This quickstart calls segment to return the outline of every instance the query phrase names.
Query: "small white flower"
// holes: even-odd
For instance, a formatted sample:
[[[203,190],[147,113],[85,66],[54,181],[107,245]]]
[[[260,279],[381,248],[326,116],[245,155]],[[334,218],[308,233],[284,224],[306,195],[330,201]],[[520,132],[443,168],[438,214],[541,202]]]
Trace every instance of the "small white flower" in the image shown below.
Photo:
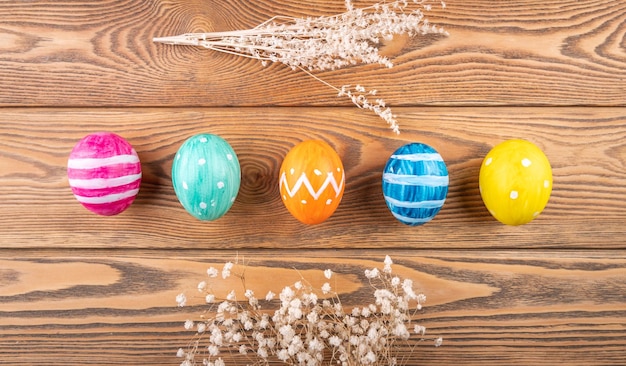
[[[361,316],[365,318],[366,318],[370,317],[371,313],[371,309],[368,307],[363,307],[361,311]]]
[[[394,328],[392,331],[392,334],[402,339],[408,339],[410,336],[410,334],[404,323],[398,323]]]
[[[274,299],[275,295],[276,294],[271,291],[268,291],[267,295],[266,293],[265,299],[266,301],[270,301]]]
[[[201,282],[197,284],[199,285],[197,287],[200,292],[204,291],[206,289],[207,283],[205,281],[201,281]]]
[[[223,335],[221,330],[216,326],[211,329],[211,334],[209,340],[212,345],[218,346],[222,346],[223,344]],[[218,354],[219,353],[214,353],[216,354],[211,354],[214,356]],[[219,350],[216,351],[219,352]]]
[[[194,322],[191,320],[186,320],[184,324],[184,328],[187,330],[189,330],[193,328],[194,326]]]
[[[184,307],[186,304],[187,299],[184,293],[181,293],[176,296],[176,301],[179,307]]]
[[[376,268],[375,268],[371,270],[366,269],[365,272],[365,274],[366,278],[370,279],[374,279],[378,277],[379,277],[380,273],[378,269]]]
[[[185,351],[181,348],[179,348],[177,352],[176,357],[184,357],[185,355]]]
[[[207,269],[207,274],[210,278],[214,278],[217,277],[218,273],[219,273],[217,269],[213,267],[209,267],[211,268]]]
[[[244,329],[248,331],[252,329],[254,326],[254,325],[253,321],[249,319],[243,325]],[[239,332],[238,334],[240,335]]]
[[[414,292],[413,287],[413,281],[410,279],[404,279],[403,283],[402,284],[402,288],[404,292],[409,299],[416,300],[418,299],[418,295]]]
[[[222,278],[224,279],[228,278],[231,274],[231,269],[233,268],[234,264],[231,262],[227,262],[224,266],[222,270]]]
[[[227,300],[230,301],[235,301],[236,299],[236,295],[234,290],[231,290],[231,291],[226,297]]]
[[[304,304],[307,305],[316,305],[318,301],[318,296],[314,293],[306,293],[308,294],[303,294],[302,299]]]
[[[334,335],[328,339],[330,345],[335,347],[339,347],[340,346],[342,342],[341,340],[338,336]]]
[[[209,303],[214,303],[215,301],[215,295],[213,294],[207,294],[205,297],[205,302],[211,304]]]
[[[258,324],[259,329],[266,329],[270,324],[269,320],[269,316],[267,314],[263,314],[261,319]]]
[[[323,293],[323,294],[327,294],[331,291],[331,287],[329,283],[327,282],[325,283],[324,283],[321,289]]]
[[[426,328],[423,326],[419,325],[415,325],[414,328],[414,332],[415,334],[419,334],[423,336],[424,336],[426,332]]]
[[[280,296],[281,301],[286,302],[288,302],[294,297],[295,293],[291,287],[287,286],[285,287],[284,287],[280,294],[279,298]]]
[[[286,362],[289,358],[289,351],[288,353],[287,349],[281,349],[276,355],[279,360]]]
[[[296,299],[291,300],[289,304],[289,307],[292,308],[300,308],[302,304],[301,300],[298,298],[294,298]]]
[[[332,270],[328,269],[327,268],[324,272],[324,275],[326,279],[330,279],[331,278],[333,273]]]
[[[219,353],[219,347],[213,344],[212,344],[208,346],[207,349],[210,356],[217,356]]]
[[[441,346],[443,342],[443,339],[444,338],[440,337],[435,340],[435,347],[437,347]]]
[[[257,351],[257,355],[263,359],[267,359],[268,355],[268,351],[267,348],[263,347],[259,347]]]
[[[383,271],[386,273],[390,273],[392,272],[391,265],[394,263],[388,254],[385,258],[384,263],[384,267]]]
[[[310,311],[306,316],[307,321],[311,324],[317,324],[319,320],[319,316],[318,312],[314,311]]]
[[[365,364],[374,364],[377,360],[376,354],[372,351],[370,350],[365,356],[363,362]]]
[[[293,329],[291,325],[287,324],[285,324],[279,328],[279,332],[283,337],[285,341],[285,342],[290,343],[295,335],[296,334],[294,329]]]
[[[232,338],[234,342],[240,342],[242,340],[243,336],[241,332],[238,332],[234,334]],[[245,327],[246,331],[247,330],[251,329],[251,327],[249,328]],[[249,321],[245,323],[247,324],[248,322],[252,322],[250,321]]]

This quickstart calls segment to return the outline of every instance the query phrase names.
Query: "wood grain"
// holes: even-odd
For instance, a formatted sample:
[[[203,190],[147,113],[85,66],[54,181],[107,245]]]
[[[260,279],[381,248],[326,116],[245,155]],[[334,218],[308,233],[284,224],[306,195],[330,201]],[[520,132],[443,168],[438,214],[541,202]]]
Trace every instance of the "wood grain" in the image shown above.
[[[152,38],[190,32],[235,30],[253,27],[275,15],[305,17],[343,12],[343,1],[311,0],[304,5],[299,1],[198,1],[194,0],[150,1],[52,2],[38,1],[0,3],[0,83],[0,105],[9,106],[316,106],[347,106],[351,102],[336,98],[334,91],[309,77],[277,64],[264,69],[258,62],[201,49],[152,44]],[[626,104],[626,54],[623,40],[625,36],[626,4],[622,1],[580,1],[562,0],[546,2],[520,0],[499,2],[476,0],[448,2],[445,11],[437,8],[428,15],[432,23],[443,25],[450,33],[450,37],[399,37],[383,48],[396,65],[390,70],[374,65],[322,73],[320,77],[336,86],[361,84],[378,91],[389,104],[399,106],[432,105],[582,105],[613,106]]]
[[[374,116],[367,118],[357,109],[284,108],[264,109],[20,109],[4,109],[0,117],[0,196],[3,206],[0,216],[0,239],[6,247],[41,247],[260,248],[377,248],[381,247],[444,248],[623,248],[626,241],[626,182],[626,108],[587,109],[583,108],[544,109],[540,108],[460,108],[399,109],[403,133],[396,135]],[[554,191],[547,208],[537,220],[523,227],[508,227],[495,221],[485,209],[478,191],[478,174],[480,163],[492,146],[506,138],[526,137],[544,150],[553,165]],[[121,133],[137,150],[143,165],[143,179],[140,194],[131,208],[117,217],[101,218],[84,209],[72,196],[66,177],[67,158],[74,144],[84,135],[101,129]],[[225,138],[238,154],[242,170],[242,185],[234,207],[222,218],[213,222],[201,222],[187,214],[178,201],[171,185],[171,161],[176,151],[187,138],[199,132],[215,133]],[[326,140],[337,150],[346,167],[347,183],[343,201],[334,215],[322,225],[308,226],[300,223],[289,215],[278,195],[278,170],[287,151],[299,141],[314,138]],[[445,206],[433,222],[418,228],[401,225],[388,212],[380,189],[383,165],[394,150],[410,141],[420,141],[435,147],[446,161],[451,176],[449,193]]]
[[[529,251],[471,252],[403,250],[371,251],[279,251],[187,251],[174,255],[169,251],[81,251],[80,255],[67,251],[5,251],[0,262],[0,353],[10,365],[43,364],[83,365],[92,364],[178,364],[175,354],[178,347],[184,347],[194,334],[183,329],[184,319],[197,319],[206,308],[196,289],[197,282],[204,280],[208,266],[220,268],[228,260],[244,261],[248,287],[261,294],[269,290],[277,292],[303,278],[320,287],[325,280],[321,271],[330,267],[335,273],[334,287],[347,308],[365,305],[373,300],[372,291],[362,273],[366,268],[380,267],[386,253],[392,254],[394,273],[414,280],[415,287],[427,295],[426,305],[417,318],[428,330],[429,337],[444,336],[444,347],[436,348],[427,340],[407,359],[407,364],[501,364],[505,363],[586,365],[602,359],[602,364],[620,364],[626,355],[626,301],[626,256],[613,251]],[[236,278],[212,283],[218,295],[234,289],[241,295],[244,289]],[[190,300],[187,307],[177,309],[174,297],[184,291]],[[267,310],[276,306],[265,303]]]
[[[153,44],[152,38],[189,32],[234,30],[253,27],[276,14],[301,17],[335,14],[344,11],[344,0],[245,0],[65,1],[0,1],[0,365],[177,365],[176,350],[186,345],[192,334],[182,328],[185,319],[198,317],[204,308],[195,289],[208,267],[238,258],[247,262],[247,283],[259,293],[278,290],[302,277],[320,285],[324,268],[337,272],[335,287],[348,307],[370,303],[370,288],[361,274],[391,254],[397,272],[412,279],[429,299],[419,317],[431,337],[444,336],[444,346],[436,349],[429,340],[412,353],[401,345],[406,365],[624,365],[626,357],[626,3],[621,0],[574,0],[448,1],[445,11],[437,7],[427,15],[431,22],[446,27],[450,37],[397,37],[383,45],[382,52],[392,58],[395,67],[359,66],[317,75],[333,85],[360,84],[377,91],[397,113],[402,133],[395,136],[379,118],[359,110],[315,79],[276,64],[264,68],[256,61],[201,49]],[[537,144],[547,155],[553,167],[554,189],[546,210],[532,223],[516,228],[500,224],[487,213],[477,191],[480,161],[494,145],[509,138],[525,138]],[[72,196],[66,176],[67,157],[75,143],[86,134],[106,129],[124,136],[140,154],[144,178],[137,201],[122,215],[105,218],[87,212]],[[221,135],[236,149],[242,168],[242,187],[233,208],[217,222],[200,222],[184,212],[171,187],[171,160],[183,140],[200,131]],[[327,222],[313,227],[298,223],[284,208],[278,194],[278,170],[289,148],[305,139],[324,139],[337,150],[347,171],[347,187],[339,209]],[[382,168],[397,147],[412,141],[425,142],[440,151],[450,171],[450,189],[444,208],[431,223],[416,228],[403,226],[388,213],[381,191]],[[176,308],[175,295],[185,291],[192,306]],[[372,1],[354,0],[358,6]]]

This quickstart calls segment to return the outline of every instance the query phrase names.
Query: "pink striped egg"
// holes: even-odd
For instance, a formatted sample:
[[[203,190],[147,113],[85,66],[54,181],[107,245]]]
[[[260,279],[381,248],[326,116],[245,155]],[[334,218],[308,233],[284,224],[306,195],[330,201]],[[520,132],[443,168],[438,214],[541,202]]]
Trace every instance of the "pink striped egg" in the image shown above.
[[[136,152],[128,142],[117,134],[106,132],[99,132],[85,136],[74,147],[69,156],[67,172],[70,186],[75,197],[85,208],[99,215],[106,216],[116,215],[127,209],[132,203],[138,193],[142,175],[140,161]]]

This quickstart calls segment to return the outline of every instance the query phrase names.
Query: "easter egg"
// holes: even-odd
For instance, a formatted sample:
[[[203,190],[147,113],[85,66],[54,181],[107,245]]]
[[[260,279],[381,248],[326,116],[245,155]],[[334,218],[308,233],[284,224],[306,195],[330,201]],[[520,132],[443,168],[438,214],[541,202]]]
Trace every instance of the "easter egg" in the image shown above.
[[[343,165],[340,158],[330,145],[325,142],[316,140],[309,140],[300,143],[292,148],[285,157],[280,169],[279,188],[283,203],[291,214],[302,223],[309,224],[318,224],[329,218],[336,210],[343,196],[345,181]]]
[[[70,187],[75,197],[85,208],[99,215],[110,216],[121,213],[131,205],[138,193],[142,176],[140,160],[136,152],[128,142],[117,134],[106,132],[99,132],[85,136],[75,145],[70,154],[67,165],[67,173]]]
[[[240,165],[236,154],[228,142],[219,136],[211,134],[198,134],[187,139],[181,146],[175,155],[172,167],[172,180],[175,193],[178,199],[187,212],[199,220],[210,221],[220,218],[231,208],[239,191],[241,180]]]
[[[496,146],[487,154],[482,163],[479,175],[479,188],[482,199],[489,212],[499,221],[508,225],[520,225],[530,222],[540,214],[547,204],[552,191],[552,172],[550,164],[544,153],[534,144],[525,140],[513,139],[501,143]]]
[[[446,165],[440,154],[434,148],[422,143],[409,143],[396,150],[388,160],[384,168],[382,182],[383,195],[388,208],[394,217],[402,223],[411,226],[421,225],[433,219],[443,206],[448,192],[449,178]]]

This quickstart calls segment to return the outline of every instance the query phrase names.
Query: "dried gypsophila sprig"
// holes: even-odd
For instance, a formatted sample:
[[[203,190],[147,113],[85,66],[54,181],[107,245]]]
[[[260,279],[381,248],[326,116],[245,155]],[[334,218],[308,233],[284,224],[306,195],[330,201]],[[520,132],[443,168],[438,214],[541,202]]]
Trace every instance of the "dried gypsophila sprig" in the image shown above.
[[[380,55],[378,46],[382,40],[391,40],[394,35],[407,34],[411,36],[419,34],[423,35],[431,33],[448,34],[441,28],[430,24],[424,15],[424,10],[431,10],[430,0],[410,0],[382,1],[367,7],[355,8],[350,0],[345,0],[347,11],[338,15],[303,18],[277,16],[251,29],[234,31],[203,33],[190,33],[169,37],[157,37],[152,41],[167,44],[200,46],[217,51],[260,60],[264,66],[271,62],[280,62],[295,70],[302,70],[336,91],[339,96],[346,96],[358,107],[372,111],[388,123],[395,132],[400,133],[396,117],[380,97],[372,104],[367,96],[376,92],[366,93],[364,88],[359,86],[353,92],[349,86],[337,87],[323,81],[311,73],[315,72],[336,69],[359,64],[380,64],[391,68],[393,64],[387,57]],[[445,3],[441,0],[440,5],[445,9]]]
[[[420,337],[424,336],[426,328],[414,322],[415,312],[420,310],[427,297],[414,291],[412,279],[402,279],[393,273],[391,257],[386,256],[383,269],[373,268],[365,271],[365,275],[374,291],[374,302],[366,306],[353,308],[349,313],[345,310],[337,293],[333,291],[330,282],[326,282],[317,290],[303,278],[292,285],[284,287],[278,296],[280,307],[271,314],[261,310],[261,303],[252,290],[245,287],[245,275],[233,272],[234,264],[227,262],[220,273],[223,280],[233,275],[239,277],[245,289],[243,301],[238,301],[235,290],[230,291],[224,299],[217,299],[207,281],[198,283],[198,290],[205,295],[205,302],[212,308],[201,316],[201,320],[187,320],[184,328],[195,332],[195,338],[186,349],[180,348],[176,356],[183,358],[180,366],[192,366],[200,362],[204,365],[225,365],[222,353],[238,354],[256,365],[267,365],[272,361],[279,361],[292,365],[305,365],[338,364],[344,366],[369,365],[400,365],[398,342],[405,341],[412,352],[414,347],[407,344],[412,331]],[[210,280],[219,280],[220,271],[211,266],[207,272]],[[187,297],[183,294],[179,294],[176,299],[179,306],[186,306]],[[264,301],[275,300],[276,294],[269,290]],[[323,274],[327,281],[335,274],[328,268]],[[442,338],[436,338],[435,346],[442,345]]]

